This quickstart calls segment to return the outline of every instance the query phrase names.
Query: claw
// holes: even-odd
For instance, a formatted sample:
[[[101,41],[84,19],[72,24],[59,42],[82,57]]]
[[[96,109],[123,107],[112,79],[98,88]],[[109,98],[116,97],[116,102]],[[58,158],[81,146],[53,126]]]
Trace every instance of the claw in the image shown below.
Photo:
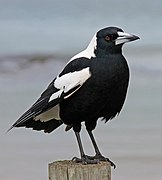
[[[79,163],[83,161],[79,158],[75,157],[74,157],[72,159],[73,162],[76,162]]]
[[[115,170],[116,166],[109,158],[105,158],[105,157],[101,155],[89,156],[85,155],[85,156],[81,158],[75,157],[72,158],[72,161],[77,163],[81,163],[85,165],[88,164],[97,164],[101,161],[105,161],[109,162],[111,166],[112,166]]]
[[[87,157],[89,156],[84,156],[86,157],[82,157],[81,159],[76,157],[72,158],[72,162],[73,161],[77,163],[81,163],[85,165],[88,164],[95,164],[99,163],[99,160],[97,159],[91,159]]]
[[[116,166],[109,158],[105,158],[104,156],[100,155],[97,155],[93,156],[87,156],[88,159],[97,161],[98,164],[100,161],[105,161],[109,162],[111,166],[112,166],[115,170]]]
[[[111,166],[112,166],[115,170],[116,166],[112,161],[107,158],[105,158],[107,162],[108,161],[109,162]]]
[[[100,160],[101,161],[105,161],[109,162],[111,166],[115,169],[116,167],[116,165],[108,158],[103,157],[105,156],[100,155],[96,155],[95,158]]]

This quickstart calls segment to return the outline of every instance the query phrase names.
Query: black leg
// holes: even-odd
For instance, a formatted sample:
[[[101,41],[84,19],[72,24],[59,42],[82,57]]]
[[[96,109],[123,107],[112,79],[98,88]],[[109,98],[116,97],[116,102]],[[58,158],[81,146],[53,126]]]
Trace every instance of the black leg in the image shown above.
[[[75,133],[79,147],[81,157],[84,157],[85,155],[82,144],[79,132],[75,132]]]
[[[88,133],[89,135],[95,150],[96,155],[101,155],[101,154],[95,140],[93,135],[92,132],[93,131],[88,131]]]
[[[111,161],[107,158],[106,158],[103,156],[102,155],[100,152],[95,140],[93,135],[92,132],[92,131],[87,130],[93,145],[95,150],[96,155],[92,157],[89,156],[89,159],[97,159],[101,161],[106,161],[110,162],[111,166],[115,167],[114,168],[115,170],[116,166],[112,161]]]
[[[76,162],[82,162],[84,164],[94,164],[98,163],[98,160],[94,159],[91,159],[87,157],[89,156],[85,155],[82,144],[79,132],[75,132],[75,133],[79,147],[81,158],[81,159],[76,157],[75,156],[72,160]]]

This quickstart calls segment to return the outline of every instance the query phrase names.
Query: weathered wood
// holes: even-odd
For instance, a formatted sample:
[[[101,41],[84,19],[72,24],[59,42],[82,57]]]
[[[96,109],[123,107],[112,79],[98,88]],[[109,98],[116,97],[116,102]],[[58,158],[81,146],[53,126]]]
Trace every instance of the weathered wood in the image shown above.
[[[49,164],[49,180],[111,180],[111,167],[109,163],[107,162],[101,162],[97,164],[90,164],[84,165],[80,163],[76,163],[72,161],[65,160],[63,161],[57,161]]]

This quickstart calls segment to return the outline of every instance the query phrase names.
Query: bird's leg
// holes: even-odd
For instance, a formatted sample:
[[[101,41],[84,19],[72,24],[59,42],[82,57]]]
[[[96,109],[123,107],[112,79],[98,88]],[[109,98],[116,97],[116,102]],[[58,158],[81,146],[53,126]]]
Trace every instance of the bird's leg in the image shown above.
[[[115,170],[116,166],[113,162],[108,159],[110,158],[106,158],[103,156],[102,155],[97,145],[93,135],[92,132],[92,131],[87,130],[93,145],[95,150],[96,155],[94,156],[89,156],[89,159],[97,159],[101,161],[106,161],[110,162],[111,166],[115,167],[114,168]]]
[[[88,133],[92,142],[93,146],[94,146],[95,152],[97,156],[101,155],[101,154],[98,147],[96,142],[92,133],[93,132],[88,130]]]
[[[98,163],[98,160],[94,159],[89,159],[87,155],[85,155],[82,144],[79,132],[75,132],[75,133],[79,147],[81,158],[81,159],[76,157],[75,156],[72,160],[76,162],[82,162],[84,164],[94,164]]]
[[[85,155],[82,144],[79,132],[75,132],[75,133],[79,147],[81,158],[84,157],[85,157]]]

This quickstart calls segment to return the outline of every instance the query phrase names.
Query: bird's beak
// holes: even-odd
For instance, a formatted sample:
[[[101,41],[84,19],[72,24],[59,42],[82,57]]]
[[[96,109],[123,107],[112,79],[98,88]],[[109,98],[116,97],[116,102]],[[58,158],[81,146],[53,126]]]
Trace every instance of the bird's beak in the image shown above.
[[[118,32],[118,36],[116,40],[115,41],[115,45],[124,44],[125,43],[139,39],[140,39],[138,36],[130,34],[123,32]]]

